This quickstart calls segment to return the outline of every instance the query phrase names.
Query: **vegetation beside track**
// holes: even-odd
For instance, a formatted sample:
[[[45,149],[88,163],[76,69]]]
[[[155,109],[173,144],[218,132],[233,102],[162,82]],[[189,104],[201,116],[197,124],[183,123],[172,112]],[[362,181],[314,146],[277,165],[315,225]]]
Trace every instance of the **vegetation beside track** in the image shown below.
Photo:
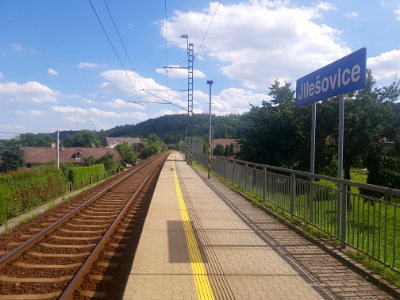
[[[46,167],[45,168],[27,169],[23,169],[5,174],[0,175],[0,224],[2,224],[8,219],[16,216],[63,194],[64,194],[67,188],[67,184],[60,171],[54,168]]]
[[[103,164],[79,167],[63,165],[59,171],[54,167],[48,166],[30,169],[21,169],[6,173],[0,175],[0,225],[6,224],[7,220],[20,215],[65,194],[70,188],[77,189],[98,181],[115,173],[119,168],[114,171],[105,169]]]

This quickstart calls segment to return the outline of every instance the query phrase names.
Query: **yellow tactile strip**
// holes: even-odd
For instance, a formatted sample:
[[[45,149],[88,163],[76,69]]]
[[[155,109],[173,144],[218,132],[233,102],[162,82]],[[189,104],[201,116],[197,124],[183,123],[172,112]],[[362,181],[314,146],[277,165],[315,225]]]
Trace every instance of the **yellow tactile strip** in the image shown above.
[[[189,215],[186,208],[178,178],[174,161],[173,160],[174,178],[175,186],[184,228],[185,235],[192,267],[197,293],[199,299],[214,299],[214,295],[208,277],[206,268],[201,255],[190,219]]]
[[[186,186],[186,181],[181,181],[181,190],[189,215],[191,219],[196,236],[201,247],[200,250],[203,255],[206,259],[205,264],[213,291],[216,299],[222,299],[226,300],[231,299],[235,299],[235,296],[225,276],[224,271],[214,250],[214,248],[209,238],[211,232],[204,229],[201,218],[199,216]],[[180,179],[181,177],[180,171],[177,167],[177,173]],[[223,211],[219,211],[220,216]],[[230,237],[227,238],[231,241]]]

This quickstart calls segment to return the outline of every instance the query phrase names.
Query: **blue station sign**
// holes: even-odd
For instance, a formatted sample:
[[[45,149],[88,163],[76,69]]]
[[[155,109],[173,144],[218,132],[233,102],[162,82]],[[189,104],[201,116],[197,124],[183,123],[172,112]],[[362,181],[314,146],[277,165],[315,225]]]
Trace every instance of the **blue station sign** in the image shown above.
[[[365,87],[366,81],[366,48],[362,48],[330,64],[307,75],[301,78],[296,81],[296,105],[302,105],[312,103],[339,95],[351,92]]]

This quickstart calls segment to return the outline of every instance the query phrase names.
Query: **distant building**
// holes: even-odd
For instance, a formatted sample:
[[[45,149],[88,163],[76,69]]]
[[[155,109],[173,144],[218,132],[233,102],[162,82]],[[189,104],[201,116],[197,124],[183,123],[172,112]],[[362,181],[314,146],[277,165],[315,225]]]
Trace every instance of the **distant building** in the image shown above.
[[[192,152],[195,154],[203,154],[203,138],[201,137],[193,137],[192,140]]]
[[[60,163],[83,164],[88,157],[92,157],[96,160],[100,159],[107,154],[112,154],[115,162],[120,162],[121,158],[119,154],[115,149],[105,148],[79,147],[73,147],[69,148],[60,148]],[[31,167],[33,166],[55,162],[57,158],[57,153],[56,148],[44,147],[22,147],[24,157],[24,161],[27,167]]]
[[[232,143],[233,145],[233,152],[236,153],[240,150],[239,144],[239,140],[235,139],[213,139],[212,142],[212,149],[216,149],[214,148],[218,145],[222,145],[225,150],[226,145],[227,146],[229,147]]]
[[[129,146],[133,147],[137,156],[138,156],[141,154],[143,147],[143,145],[140,138],[136,138],[116,137],[106,137],[107,145],[108,145],[107,148],[112,148],[112,149],[119,144],[127,143]]]

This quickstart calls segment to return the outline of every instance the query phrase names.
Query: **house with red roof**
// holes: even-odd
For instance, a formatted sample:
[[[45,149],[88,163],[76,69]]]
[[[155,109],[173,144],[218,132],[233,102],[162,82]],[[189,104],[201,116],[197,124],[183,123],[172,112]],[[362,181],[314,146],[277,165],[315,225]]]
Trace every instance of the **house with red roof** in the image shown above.
[[[115,149],[107,148],[79,147],[70,147],[66,148],[60,148],[60,163],[80,164],[84,164],[86,158],[91,157],[95,160],[98,160],[108,154],[112,154],[115,162],[120,162],[121,160],[120,154]],[[42,164],[46,164],[57,161],[57,153],[56,148],[46,147],[22,147],[24,161],[27,167],[30,167]]]

